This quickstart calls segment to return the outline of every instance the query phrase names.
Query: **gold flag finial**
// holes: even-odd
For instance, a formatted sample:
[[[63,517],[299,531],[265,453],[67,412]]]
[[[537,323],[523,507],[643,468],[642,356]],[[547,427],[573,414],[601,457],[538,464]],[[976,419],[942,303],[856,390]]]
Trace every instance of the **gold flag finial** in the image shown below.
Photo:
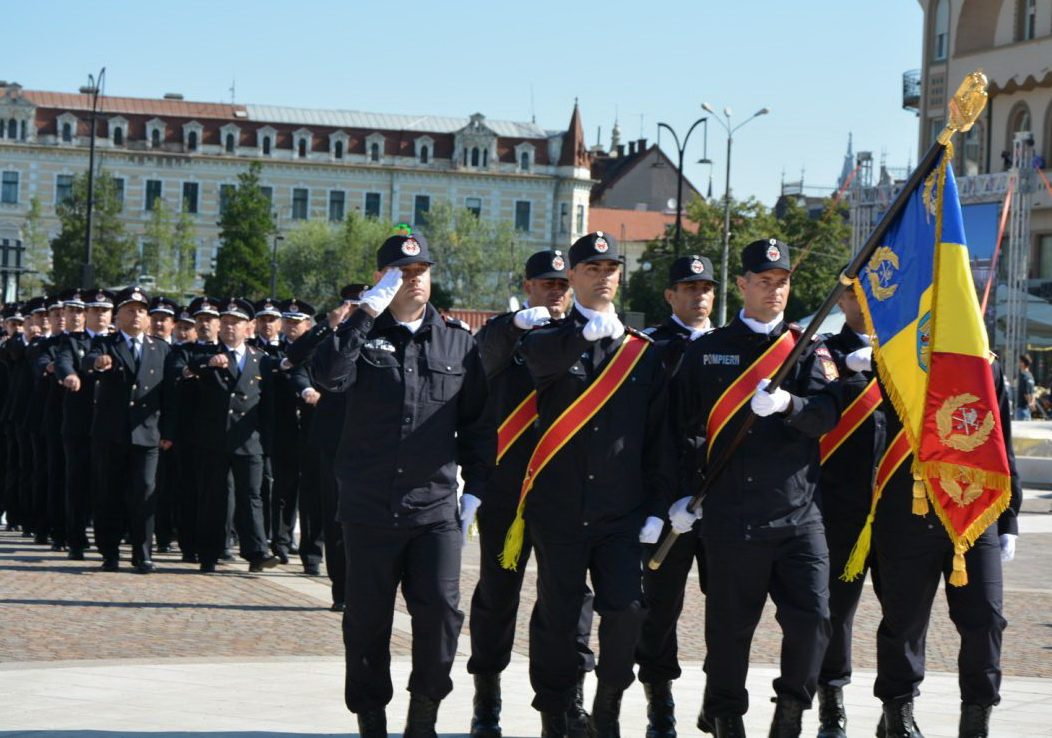
[[[955,133],[968,131],[973,125],[985,107],[988,99],[987,87],[988,81],[984,73],[980,69],[967,75],[958,88],[954,96],[949,103],[949,119],[947,125],[939,135],[938,140],[940,144],[945,145],[949,143]]]

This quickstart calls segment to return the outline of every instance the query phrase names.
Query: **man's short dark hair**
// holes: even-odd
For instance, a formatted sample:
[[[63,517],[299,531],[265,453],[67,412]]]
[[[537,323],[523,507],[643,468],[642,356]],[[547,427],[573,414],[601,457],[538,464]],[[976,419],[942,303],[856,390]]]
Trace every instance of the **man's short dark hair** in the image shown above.
[[[1019,357],[1019,361],[1023,364],[1025,368],[1029,368],[1032,364],[1032,360],[1029,354],[1023,354]]]

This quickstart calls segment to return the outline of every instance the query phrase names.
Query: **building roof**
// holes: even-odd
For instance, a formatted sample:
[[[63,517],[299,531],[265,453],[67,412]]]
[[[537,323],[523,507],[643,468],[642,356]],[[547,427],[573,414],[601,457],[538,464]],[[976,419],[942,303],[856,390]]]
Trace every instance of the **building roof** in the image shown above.
[[[590,199],[593,203],[599,202],[607,190],[644,160],[653,151],[660,165],[671,167],[674,172],[678,167],[656,143],[646,147],[646,138],[634,143],[640,144],[633,153],[616,155],[610,154],[594,156],[591,161],[591,177],[599,182],[592,188]],[[684,200],[688,204],[693,197],[702,198],[701,194],[685,175],[683,181],[685,189]]]
[[[102,96],[99,100],[99,110],[104,115],[124,114],[165,116],[193,118],[211,118],[232,119],[239,118],[235,111],[244,111],[246,106],[221,103],[190,102],[180,100],[116,97]],[[39,106],[72,110],[90,111],[92,106],[92,96],[87,94],[70,93],[30,90],[22,90],[22,95]]]
[[[591,207],[589,211],[589,228],[593,231],[601,230],[610,234],[620,242],[642,242],[654,240],[664,236],[668,227],[675,224],[675,214],[667,212]],[[697,232],[698,225],[684,217],[681,224],[685,231]]]
[[[578,105],[575,99],[574,107],[571,118],[564,140],[558,165],[565,166],[586,167],[590,166],[590,156],[587,150]]]

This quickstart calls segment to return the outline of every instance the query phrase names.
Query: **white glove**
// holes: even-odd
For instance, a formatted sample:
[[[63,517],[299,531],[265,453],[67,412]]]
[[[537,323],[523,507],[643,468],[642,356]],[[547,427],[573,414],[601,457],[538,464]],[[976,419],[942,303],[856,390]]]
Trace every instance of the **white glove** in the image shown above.
[[[516,312],[513,318],[514,325],[520,329],[526,330],[547,324],[551,319],[551,315],[547,307],[541,306],[524,309]]]
[[[598,313],[586,323],[582,330],[583,337],[589,341],[596,341],[600,339],[608,337],[616,340],[624,334],[625,330],[623,325],[616,315],[612,313]]]
[[[693,497],[683,497],[673,503],[669,510],[669,517],[671,526],[676,533],[683,534],[690,532],[694,524],[701,516],[700,510],[696,513],[688,510],[688,506]]]
[[[659,539],[664,526],[664,521],[657,517],[653,516],[648,516],[639,534],[639,542],[646,544],[652,544],[657,543]]]
[[[872,371],[872,347],[865,347],[847,354],[845,361],[847,367],[853,371],[858,372],[867,372]]]
[[[477,497],[467,493],[463,493],[460,499],[460,514],[462,538],[463,545],[467,544],[469,531],[475,520],[477,511],[481,504],[481,500]]]
[[[1013,560],[1015,555],[1016,542],[1017,534],[1001,534],[999,538],[1000,542],[1001,556],[1002,562],[1008,562]]]
[[[402,271],[398,268],[389,268],[383,275],[377,284],[361,294],[360,305],[368,308],[371,313],[378,315],[387,308],[402,285]]]
[[[779,387],[773,394],[766,392],[766,387],[770,384],[770,380],[765,378],[758,383],[756,391],[751,400],[750,407],[755,414],[761,417],[783,412],[788,408],[791,402],[791,395]]]

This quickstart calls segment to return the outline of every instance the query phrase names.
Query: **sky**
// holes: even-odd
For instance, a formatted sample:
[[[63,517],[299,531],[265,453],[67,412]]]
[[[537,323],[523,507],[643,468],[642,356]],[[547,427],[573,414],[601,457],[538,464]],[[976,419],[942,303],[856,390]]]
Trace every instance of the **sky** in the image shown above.
[[[271,2],[267,0],[152,2],[52,0],[5,6],[0,78],[34,89],[74,91],[105,66],[105,95],[155,98],[172,91],[196,101],[230,101],[232,84],[236,102],[393,113],[467,116],[478,111],[492,119],[535,121],[545,129],[565,129],[577,98],[589,147],[600,140],[608,148],[613,121],[619,120],[622,140],[656,137],[658,121],[667,122],[681,137],[709,103],[719,112],[729,106],[734,126],[765,106],[772,112],[749,122],[734,135],[731,184],[735,197],[753,196],[770,205],[778,198],[782,176],[828,191],[835,187],[851,132],[856,150],[871,150],[878,165],[884,153],[890,167],[917,161],[917,118],[901,108],[901,73],[920,66],[922,13],[916,0],[874,2],[757,0],[669,0],[659,3],[577,0],[513,3],[449,0]],[[727,135],[718,123],[698,127],[686,148],[686,175],[704,194],[712,171],[714,196],[723,194]],[[675,161],[672,140],[664,133],[660,143]],[[706,139],[712,166],[693,163],[705,156]]]

